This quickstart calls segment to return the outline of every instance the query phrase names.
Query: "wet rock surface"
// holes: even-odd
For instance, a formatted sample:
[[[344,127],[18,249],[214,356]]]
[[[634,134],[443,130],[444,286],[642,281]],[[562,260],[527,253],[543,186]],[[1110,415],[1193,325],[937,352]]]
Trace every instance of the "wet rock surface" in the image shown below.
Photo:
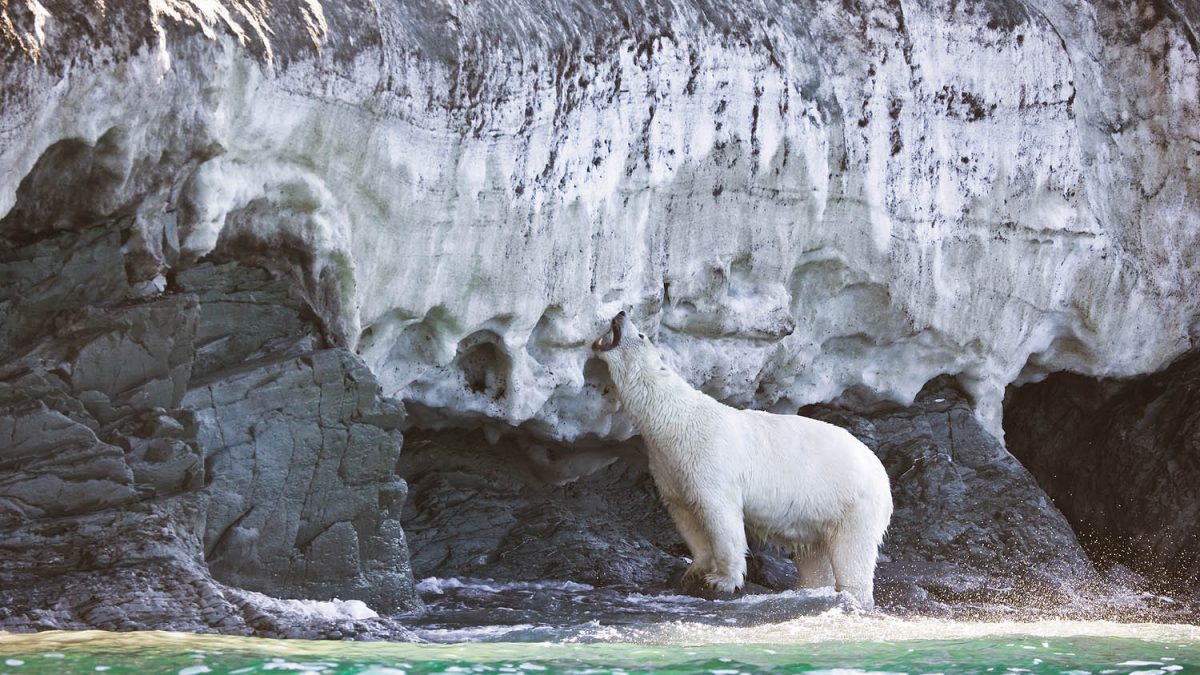
[[[1006,436],[1011,450],[1030,470],[1078,532],[1085,547],[1102,566],[1117,565],[1119,574],[1128,574],[1143,585],[1195,598],[1200,571],[1200,352],[1194,350],[1155,375],[1127,380],[1100,380],[1067,373],[1053,374],[1041,382],[1011,389],[1006,401]]]
[[[22,631],[58,628],[165,629],[297,637],[408,636],[397,621],[358,611],[305,612],[252,591],[289,598],[360,600],[386,613],[417,607],[398,518],[406,489],[393,471],[402,443],[400,403],[381,397],[377,383],[358,358],[344,349],[327,349],[289,281],[258,268],[200,263],[180,271],[170,288],[145,296],[128,279],[131,220],[116,219],[80,232],[61,230],[0,239],[0,315],[0,615],[0,629]]]
[[[417,585],[429,611],[409,619],[409,625],[420,638],[433,642],[574,640],[579,641],[652,639],[657,627],[682,623],[721,627],[765,625],[850,607],[851,597],[828,590],[746,594],[728,598],[706,598],[666,591],[642,592],[618,586],[600,587],[563,581],[505,582],[471,579],[426,580]]]
[[[1031,476],[997,439],[986,432],[973,413],[969,399],[951,378],[942,377],[927,384],[910,407],[857,401],[852,406],[810,406],[800,412],[847,428],[877,453],[891,478],[895,511],[882,551],[886,557],[877,570],[882,604],[945,613],[990,605],[1043,608],[1071,607],[1084,587],[1098,584],[1093,567],[1068,523]]]
[[[413,592],[399,516],[406,494],[405,484],[393,474],[402,441],[399,429],[405,417],[399,402],[380,399],[376,381],[357,358],[344,350],[320,350],[230,372],[190,390],[183,404],[197,416],[198,444],[206,450],[206,497],[205,557],[215,577],[234,586],[288,598],[359,599],[382,613],[412,608]]]
[[[1030,474],[979,423],[964,392],[948,377],[930,382],[911,407],[858,401],[805,408],[802,413],[848,428],[880,456],[892,480],[895,511],[877,572],[877,602],[887,611],[954,614],[1032,611],[1100,613],[1132,608],[1119,587],[1099,578],[1068,524]],[[409,481],[411,493],[404,517],[416,577],[489,578],[501,583],[548,579],[622,588],[641,593],[697,592],[680,586],[677,575],[687,565],[687,551],[658,499],[640,445],[605,446],[580,454],[507,439],[489,447],[481,436],[439,432],[413,435],[398,468]],[[749,593],[787,590],[796,583],[791,561],[772,549],[755,549],[750,561]],[[444,596],[427,597],[438,617]]]
[[[434,432],[422,434],[411,433],[397,469],[409,484],[410,494],[403,521],[409,540],[414,576],[493,578],[501,581],[562,580],[597,586],[620,585],[647,590],[666,590],[667,575],[686,566],[681,557],[688,552],[658,500],[640,444],[592,451],[589,457],[565,448],[556,460],[548,456],[556,452],[538,444],[524,446],[507,440],[492,448],[480,434]]]

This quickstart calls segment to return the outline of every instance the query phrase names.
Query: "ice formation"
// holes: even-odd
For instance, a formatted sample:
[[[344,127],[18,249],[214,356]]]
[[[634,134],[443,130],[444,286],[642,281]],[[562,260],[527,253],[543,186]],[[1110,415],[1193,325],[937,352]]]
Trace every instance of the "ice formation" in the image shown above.
[[[330,331],[358,350],[390,394],[405,399],[416,423],[520,427],[564,440],[631,434],[586,346],[620,308],[648,327],[692,383],[731,404],[787,411],[858,387],[905,403],[936,374],[957,374],[993,431],[1006,385],[1064,369],[1102,376],[1152,371],[1196,342],[1200,261],[1200,85],[1194,7],[1037,1],[697,4],[623,2],[583,7],[545,0],[460,4],[190,0],[77,4],[15,0],[3,10],[5,99],[0,121],[0,226],[57,228],[116,213],[136,214],[139,233],[127,246],[154,263],[133,271],[151,295],[169,281],[173,260],[203,257],[219,247],[250,247],[301,267]]]

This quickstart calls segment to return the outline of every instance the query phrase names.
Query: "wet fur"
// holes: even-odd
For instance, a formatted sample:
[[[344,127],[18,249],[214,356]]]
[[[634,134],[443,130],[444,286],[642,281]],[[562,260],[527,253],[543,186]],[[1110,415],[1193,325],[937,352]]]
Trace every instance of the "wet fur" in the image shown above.
[[[731,408],[698,391],[662,362],[657,347],[642,335],[628,318],[619,314],[623,336],[617,345],[596,354],[607,363],[620,399],[648,446],[651,472],[675,524],[691,550],[694,562],[687,575],[704,578],[716,590],[731,592],[745,584],[747,535],[794,550],[800,588],[832,586],[849,591],[864,607],[873,607],[873,578],[878,549],[893,511],[889,480],[879,460],[865,445],[841,428],[810,418]]]

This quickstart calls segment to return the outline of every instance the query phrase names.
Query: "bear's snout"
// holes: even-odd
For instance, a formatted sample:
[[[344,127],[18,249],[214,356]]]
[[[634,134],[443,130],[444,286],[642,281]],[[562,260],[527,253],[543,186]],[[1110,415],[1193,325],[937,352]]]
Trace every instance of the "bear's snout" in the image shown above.
[[[610,323],[610,330],[606,332],[593,342],[592,349],[597,352],[604,352],[609,351],[615,348],[619,345],[622,335],[622,324],[627,314],[622,310],[614,317]],[[607,339],[611,333],[611,340]]]

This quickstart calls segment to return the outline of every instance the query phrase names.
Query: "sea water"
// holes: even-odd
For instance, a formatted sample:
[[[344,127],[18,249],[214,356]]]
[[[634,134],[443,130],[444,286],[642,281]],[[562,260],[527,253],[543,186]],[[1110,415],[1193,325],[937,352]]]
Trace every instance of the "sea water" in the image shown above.
[[[209,673],[621,673],[876,673],[1046,673],[1159,674],[1200,672],[1200,627],[1191,625],[1045,619],[1016,621],[968,621],[857,612],[845,608],[837,593],[789,592],[719,603],[680,596],[649,596],[573,584],[520,584],[427,580],[419,587],[431,611],[409,622],[424,643],[355,642],[279,640],[161,632],[49,632],[32,635],[0,634],[0,673],[175,673],[182,675]]]
[[[572,642],[420,644],[289,641],[173,633],[50,632],[33,635],[0,635],[0,673],[176,673],[184,675],[207,673],[590,673],[709,673],[716,675],[743,673],[1123,673],[1159,674],[1200,672],[1200,636],[1194,626],[1060,622],[1022,624],[968,624],[907,620],[839,622],[845,632],[832,637],[829,625],[818,619],[753,631],[741,636],[719,631],[706,642],[703,632],[687,633],[689,640],[675,645],[634,642],[576,643]]]

